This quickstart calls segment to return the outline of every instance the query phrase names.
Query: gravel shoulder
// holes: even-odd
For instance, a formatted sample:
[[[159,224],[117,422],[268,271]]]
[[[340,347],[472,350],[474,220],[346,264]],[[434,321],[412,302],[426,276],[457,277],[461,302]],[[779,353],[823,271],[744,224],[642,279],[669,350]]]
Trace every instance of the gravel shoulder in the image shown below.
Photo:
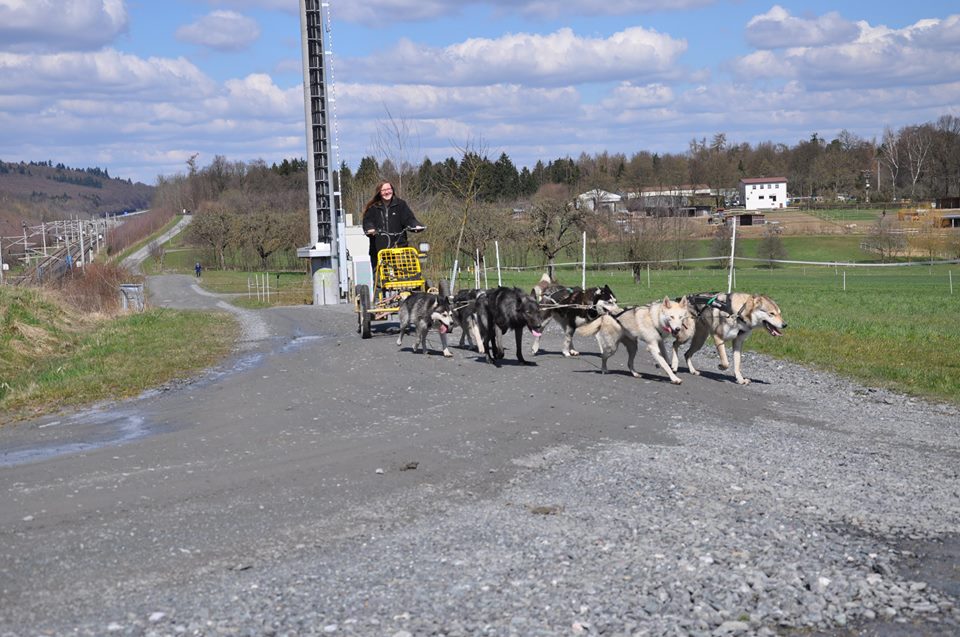
[[[535,367],[491,367],[461,348],[453,360],[398,349],[389,333],[361,342],[349,307],[241,311],[248,338],[232,360],[185,385],[126,403],[0,430],[0,635],[72,634],[637,635],[952,635],[960,631],[960,410],[955,406],[924,402],[754,354],[745,356],[746,388],[715,370],[672,387],[640,352],[640,380],[627,376],[623,351],[611,361],[612,373],[602,377],[594,343],[581,339],[579,360],[559,356],[560,335],[548,333]],[[193,291],[188,277],[147,282],[155,302],[220,304]],[[716,369],[715,355],[697,354],[702,370]]]

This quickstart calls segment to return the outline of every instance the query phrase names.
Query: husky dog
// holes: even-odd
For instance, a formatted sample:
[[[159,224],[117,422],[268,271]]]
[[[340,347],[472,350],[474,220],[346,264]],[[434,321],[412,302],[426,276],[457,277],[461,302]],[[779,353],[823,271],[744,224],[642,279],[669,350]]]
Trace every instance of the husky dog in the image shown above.
[[[464,346],[465,339],[469,338],[472,347],[477,348],[478,353],[484,354],[484,348],[477,319],[476,304],[477,296],[483,292],[478,289],[465,289],[457,292],[452,301],[455,324],[461,326],[460,347]]]
[[[689,331],[690,325],[688,319],[692,318],[689,305],[685,297],[678,301],[673,301],[668,298],[642,306],[626,309],[616,315],[605,314],[577,329],[575,333],[588,336],[594,334],[601,349],[602,362],[601,373],[607,373],[607,361],[617,350],[620,343],[624,344],[628,354],[628,369],[634,377],[640,377],[634,368],[634,361],[637,351],[638,343],[642,341],[657,363],[668,376],[672,384],[681,384],[682,380],[676,375],[667,360],[671,355],[667,349],[666,338]]]
[[[787,326],[783,319],[779,306],[767,296],[736,292],[731,294],[720,293],[691,295],[694,311],[697,316],[695,333],[690,346],[684,356],[690,374],[699,375],[692,363],[692,357],[704,344],[708,336],[712,336],[720,359],[719,369],[725,370],[730,367],[726,352],[725,341],[733,340],[733,372],[738,384],[748,384],[752,382],[741,374],[741,355],[744,342],[755,327],[763,325],[771,335],[779,337]]]
[[[515,333],[517,360],[523,364],[530,364],[523,358],[522,347],[522,334],[525,327],[536,337],[540,335],[542,328],[542,320],[539,307],[533,294],[527,294],[516,288],[499,287],[479,294],[477,300],[477,316],[487,360],[499,366],[499,360],[505,357],[502,342],[503,334],[512,329]]]
[[[690,342],[695,333],[696,325],[696,318],[695,314],[688,314],[683,321],[680,329],[673,334],[673,340],[671,354],[671,370],[677,373],[679,361],[679,350],[682,345]],[[678,303],[683,297],[675,299]]]
[[[533,287],[532,292],[538,303],[542,301],[544,296],[550,294],[559,289],[565,289],[565,286],[562,286],[553,279],[549,273],[544,273],[538,282]]]
[[[616,297],[608,285],[583,289],[579,287],[564,287],[551,282],[548,275],[544,274],[533,291],[540,302],[544,328],[551,320],[556,320],[564,331],[563,356],[578,356],[579,352],[572,347],[573,338],[576,328],[593,320],[603,313],[616,313],[620,311]],[[540,337],[535,335],[531,348],[533,355],[539,351]]]
[[[409,326],[415,326],[416,340],[413,348],[414,352],[421,351],[426,354],[426,341],[427,333],[431,327],[436,326],[440,335],[441,344],[443,348],[442,353],[444,357],[452,357],[452,353],[448,350],[447,335],[453,323],[453,315],[449,301],[446,297],[420,292],[414,292],[402,301],[399,311],[400,330],[397,341],[397,346],[402,346],[402,339]]]

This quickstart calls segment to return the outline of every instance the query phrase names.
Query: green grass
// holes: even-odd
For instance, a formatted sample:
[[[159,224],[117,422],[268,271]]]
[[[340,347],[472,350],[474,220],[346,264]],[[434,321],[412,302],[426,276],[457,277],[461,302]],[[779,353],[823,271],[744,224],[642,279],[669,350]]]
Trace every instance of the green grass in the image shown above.
[[[838,235],[836,236],[788,236],[782,237],[782,242],[787,254],[786,259],[793,260],[823,262],[851,262],[858,263],[873,262],[877,260],[877,255],[860,250],[860,244],[864,237],[848,235]],[[738,240],[743,246],[742,256],[753,258],[757,258],[757,252],[761,239],[751,239]]]
[[[960,303],[960,267],[954,268],[954,295],[950,294],[949,266],[886,268],[839,268],[810,266],[784,269],[738,268],[735,290],[768,294],[778,302],[789,325],[783,338],[773,338],[761,330],[747,341],[747,348],[856,378],[868,385],[888,387],[914,395],[960,403],[960,330],[956,329]],[[628,271],[587,272],[587,285],[610,284],[623,305],[634,305],[689,293],[727,289],[727,271],[703,268],[678,271],[652,270],[648,287],[645,271],[637,285]],[[529,289],[541,275],[541,271],[507,272],[503,283]],[[580,271],[559,271],[559,280],[574,285],[580,284]]]
[[[204,368],[219,360],[230,351],[237,335],[237,323],[221,314],[157,309],[112,319],[85,317],[38,291],[0,288],[0,419],[1,423],[107,399],[128,397]]]
[[[843,224],[852,223],[874,223],[882,214],[883,210],[869,209],[828,209],[826,210],[805,210],[806,213],[820,218],[825,220]]]
[[[175,215],[171,220],[158,230],[146,238],[123,250],[117,255],[109,257],[109,260],[115,263],[121,263],[124,259],[132,254],[175,226],[183,217],[182,215]]]

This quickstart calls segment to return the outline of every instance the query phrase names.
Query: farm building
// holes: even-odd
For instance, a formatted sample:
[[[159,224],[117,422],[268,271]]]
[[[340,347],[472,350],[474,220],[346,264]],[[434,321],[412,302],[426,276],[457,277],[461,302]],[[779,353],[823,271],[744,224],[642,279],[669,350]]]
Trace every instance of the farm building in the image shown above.
[[[738,226],[751,226],[762,225],[767,223],[764,213],[756,213],[745,212],[727,216],[727,219],[735,219]]]
[[[773,178],[744,178],[739,181],[740,200],[746,210],[776,209],[785,207],[788,201],[787,192],[787,180],[783,177],[775,177]]]
[[[583,209],[599,212],[619,212],[623,210],[622,199],[620,195],[600,189],[594,189],[581,194],[577,198],[577,207]]]

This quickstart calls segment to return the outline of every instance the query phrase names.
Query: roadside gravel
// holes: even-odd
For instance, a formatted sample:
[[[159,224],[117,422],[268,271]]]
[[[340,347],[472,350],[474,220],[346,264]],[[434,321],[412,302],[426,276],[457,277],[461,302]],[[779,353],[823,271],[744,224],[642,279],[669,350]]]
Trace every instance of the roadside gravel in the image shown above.
[[[519,470],[504,488],[493,493],[449,492],[441,485],[421,484],[388,501],[369,500],[354,534],[291,547],[267,560],[241,564],[179,588],[137,598],[106,590],[95,617],[77,617],[76,634],[316,635],[772,635],[776,634],[949,635],[960,633],[960,541],[960,413],[955,406],[931,404],[756,355],[749,355],[750,376],[777,379],[775,384],[728,389],[737,400],[749,402],[752,391],[771,399],[748,423],[727,416],[724,406],[662,403],[640,407],[661,414],[676,443],[659,445],[602,440],[581,447],[559,445],[514,461]],[[408,507],[410,522],[379,516],[380,510]],[[30,633],[60,632],[40,621]]]

